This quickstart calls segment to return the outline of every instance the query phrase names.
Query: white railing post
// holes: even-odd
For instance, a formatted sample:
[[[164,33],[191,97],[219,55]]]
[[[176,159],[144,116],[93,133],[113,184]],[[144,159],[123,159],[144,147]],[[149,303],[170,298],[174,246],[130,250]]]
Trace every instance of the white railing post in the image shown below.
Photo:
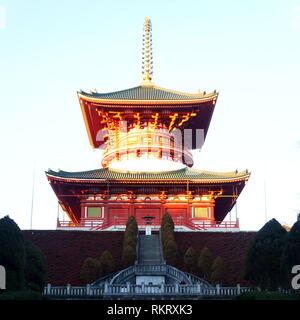
[[[108,293],[108,283],[105,283],[104,286],[104,293]]]
[[[219,295],[220,295],[220,286],[218,283],[216,286],[216,294]]]
[[[91,288],[90,284],[87,284],[86,287],[86,294],[87,296],[91,295]]]
[[[47,292],[46,290],[48,296],[49,295],[51,294],[51,284],[47,284]]]
[[[130,282],[127,282],[127,293],[130,293]]]
[[[69,284],[67,284],[67,288],[66,292],[67,290],[67,295],[70,295],[71,287],[71,285]]]
[[[241,291],[240,284],[237,284],[237,294],[240,295]]]

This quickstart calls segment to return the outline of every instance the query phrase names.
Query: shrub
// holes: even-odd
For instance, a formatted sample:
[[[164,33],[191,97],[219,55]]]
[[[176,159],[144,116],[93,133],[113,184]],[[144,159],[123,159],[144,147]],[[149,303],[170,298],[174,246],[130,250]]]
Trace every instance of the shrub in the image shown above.
[[[237,298],[234,299],[239,300],[297,300],[300,298],[295,295],[290,295],[282,293],[275,291],[255,291],[253,292],[249,292],[243,293],[235,297]]]
[[[197,268],[197,263],[198,257],[196,252],[194,248],[192,247],[191,247],[187,249],[184,256],[184,263],[188,270],[192,273],[196,272]]]
[[[293,266],[296,265],[300,265],[300,221],[297,221],[293,226],[289,232],[287,233],[286,244],[283,250],[283,253],[281,261],[281,271],[284,275],[283,280],[283,284],[286,288],[291,286],[291,279],[294,275],[291,272]]]
[[[204,278],[205,279],[209,281],[210,279],[211,274],[212,270],[213,257],[211,251],[206,247],[204,248],[203,248],[198,259],[198,266]]]
[[[0,265],[3,265],[6,269],[6,282],[7,290],[23,290],[25,287],[25,252],[24,239],[20,229],[16,223],[11,219],[7,216],[6,216],[0,220]]]
[[[128,247],[126,246],[130,246],[134,249],[136,248],[137,240],[134,236],[134,235],[130,233],[126,233],[124,236],[123,244],[123,248]]]
[[[38,292],[32,291],[5,291],[1,294],[0,292],[0,300],[49,300],[49,298],[42,296],[42,294]]]
[[[164,226],[168,224],[172,226],[171,227],[174,231],[174,224],[173,220],[171,216],[167,211],[163,216],[162,218],[161,225],[163,230]]]
[[[283,282],[283,275],[281,271],[281,259],[286,239],[287,231],[274,219],[272,219],[263,226],[257,233],[255,237],[251,242],[247,251],[245,272],[244,277],[245,279],[253,282],[263,288],[275,289]]]
[[[90,258],[86,258],[83,263],[80,273],[80,279],[83,284],[88,284],[92,283],[97,280],[100,276],[102,272],[100,262],[96,259]]]
[[[174,265],[176,264],[177,259],[178,255],[178,251],[176,242],[174,240],[170,240],[165,244],[164,251],[164,257],[167,263],[167,264]]]
[[[102,275],[104,276],[110,273],[114,270],[115,266],[115,262],[113,257],[111,253],[107,250],[103,252],[99,259],[100,265],[101,263],[101,267]]]
[[[133,233],[137,235],[138,231],[138,226],[136,220],[134,216],[130,215],[128,218],[126,225],[126,230],[132,230]]]
[[[129,245],[124,248],[122,258],[122,262],[124,267],[128,267],[134,264],[136,259],[136,251]]]
[[[45,257],[39,248],[30,241],[26,239],[24,243],[25,245],[26,260],[25,275],[27,288],[34,291],[42,292],[46,283],[47,277],[47,268],[46,261]]]
[[[210,279],[213,285],[220,284],[220,282],[222,279],[224,274],[225,268],[224,260],[220,257],[216,257],[213,262],[212,267],[212,271]]]

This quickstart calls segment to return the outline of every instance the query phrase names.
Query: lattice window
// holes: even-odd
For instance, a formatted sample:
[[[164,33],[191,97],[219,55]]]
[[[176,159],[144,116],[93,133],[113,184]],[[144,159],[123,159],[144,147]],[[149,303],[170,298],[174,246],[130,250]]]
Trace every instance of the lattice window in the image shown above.
[[[88,218],[92,218],[101,217],[102,209],[101,207],[88,207],[87,210],[87,216]]]
[[[209,216],[209,208],[207,207],[195,207],[194,210],[194,217],[197,218],[208,218]]]

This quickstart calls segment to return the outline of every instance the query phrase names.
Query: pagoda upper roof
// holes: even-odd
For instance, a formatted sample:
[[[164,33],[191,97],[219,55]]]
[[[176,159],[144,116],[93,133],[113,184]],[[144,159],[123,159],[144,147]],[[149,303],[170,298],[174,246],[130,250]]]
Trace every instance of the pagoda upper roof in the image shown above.
[[[166,180],[173,180],[186,182],[187,180],[202,183],[227,182],[246,180],[248,180],[250,174],[247,170],[239,172],[238,171],[226,172],[214,172],[201,170],[190,168],[185,168],[173,171],[153,172],[138,172],[118,170],[109,168],[102,168],[98,169],[80,172],[54,171],[49,169],[46,173],[48,177],[51,177],[55,179],[70,181],[84,181],[91,182],[119,180],[120,181],[124,180],[128,182],[131,181],[147,181],[158,182]]]
[[[135,101],[158,101],[162,100],[167,101],[197,101],[202,100],[206,101],[209,99],[217,97],[218,93],[214,91],[210,93],[201,92],[196,94],[181,92],[163,88],[153,85],[141,85],[139,86],[119,91],[104,93],[93,92],[88,93],[83,91],[82,90],[78,92],[78,95],[83,98],[87,98],[99,100],[118,100],[122,101],[126,100]]]

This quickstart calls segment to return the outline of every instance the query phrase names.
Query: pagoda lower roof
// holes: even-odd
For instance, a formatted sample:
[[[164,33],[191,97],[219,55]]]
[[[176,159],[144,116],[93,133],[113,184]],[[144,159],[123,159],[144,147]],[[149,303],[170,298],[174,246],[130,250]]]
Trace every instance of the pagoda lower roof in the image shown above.
[[[166,89],[154,85],[152,86],[145,86],[141,85],[136,87],[114,92],[104,93],[93,92],[89,93],[82,91],[82,90],[78,92],[78,95],[84,98],[87,98],[99,100],[116,100],[125,101],[123,100],[139,101],[143,100],[148,101],[154,100],[157,101],[161,100],[172,101],[184,100],[193,101],[206,100],[210,98],[216,98],[218,94],[214,91],[208,94],[204,93],[193,94]]]
[[[112,181],[114,180],[119,181],[150,181],[158,183],[167,180],[182,182],[188,181],[202,183],[209,183],[243,181],[248,180],[250,174],[247,170],[239,172],[235,171],[229,172],[214,172],[201,170],[190,168],[185,168],[173,171],[153,172],[141,172],[125,171],[108,168],[95,169],[95,170],[77,172],[57,171],[49,170],[45,173],[49,178],[68,181],[89,182]]]

